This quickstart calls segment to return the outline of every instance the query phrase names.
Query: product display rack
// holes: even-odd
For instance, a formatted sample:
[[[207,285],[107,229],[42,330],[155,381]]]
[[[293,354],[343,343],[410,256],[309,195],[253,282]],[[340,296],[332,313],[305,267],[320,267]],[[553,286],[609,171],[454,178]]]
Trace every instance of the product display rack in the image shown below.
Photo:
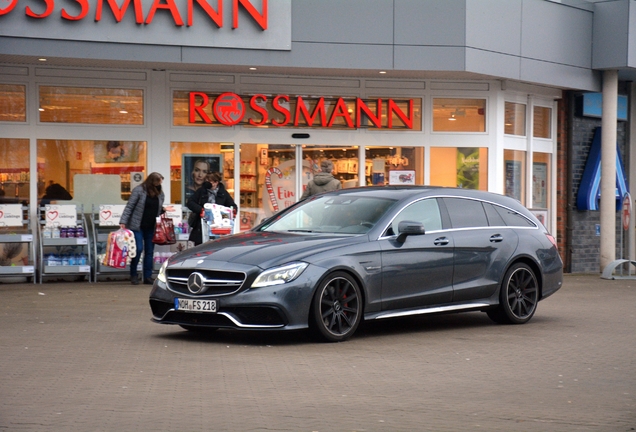
[[[101,262],[100,256],[105,252],[107,239],[110,233],[115,231],[120,228],[119,224],[115,225],[100,225],[99,216],[99,205],[93,205],[91,215],[91,231],[93,264],[92,262],[93,274],[93,280],[98,281],[98,277],[111,275],[112,276],[122,276],[130,274],[130,266],[128,265],[124,268],[115,268],[103,265]]]
[[[25,276],[32,279],[34,284],[36,281],[36,274],[34,262],[35,254],[35,249],[34,236],[30,227],[30,220],[28,206],[24,206],[20,205],[22,213],[22,225],[15,227],[4,227],[0,228],[0,243],[4,244],[13,243],[26,243],[28,250],[28,263],[25,265],[20,265],[0,266],[0,277],[8,277]]]
[[[40,265],[39,282],[42,283],[43,277],[52,276],[73,276],[71,275],[87,276],[89,281],[92,282],[92,272],[91,268],[92,258],[92,251],[90,245],[86,219],[83,213],[83,206],[76,206],[77,215],[76,225],[84,229],[85,237],[56,238],[45,238],[43,233],[46,221],[41,219],[38,224],[39,252],[39,261]],[[66,249],[74,251],[78,249],[85,253],[86,259],[86,264],[78,265],[50,265],[46,258],[47,254],[52,252],[59,253]],[[40,214],[45,215],[45,207],[40,207]]]

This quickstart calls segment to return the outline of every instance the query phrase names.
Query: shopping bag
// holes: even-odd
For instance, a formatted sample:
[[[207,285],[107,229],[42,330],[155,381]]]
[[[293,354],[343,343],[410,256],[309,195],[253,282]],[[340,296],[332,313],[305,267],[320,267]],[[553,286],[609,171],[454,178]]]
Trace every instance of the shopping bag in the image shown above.
[[[210,227],[206,221],[205,218],[201,218],[201,223],[202,243],[206,243],[210,238]]]
[[[173,220],[163,215],[156,218],[156,222],[155,231],[153,238],[153,243],[160,245],[170,245],[176,243],[176,236],[174,231],[174,227]]]
[[[136,255],[136,245],[132,231],[125,229],[120,229],[110,233],[107,238],[106,251],[102,264],[106,266],[121,269],[126,267]]]

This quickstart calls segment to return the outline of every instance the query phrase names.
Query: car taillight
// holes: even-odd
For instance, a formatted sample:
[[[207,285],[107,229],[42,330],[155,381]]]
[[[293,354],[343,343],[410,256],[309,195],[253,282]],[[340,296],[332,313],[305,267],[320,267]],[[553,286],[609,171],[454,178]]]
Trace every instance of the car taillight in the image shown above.
[[[546,232],[546,236],[551,243],[557,248],[559,248],[558,247],[557,243],[555,239],[551,234],[547,233]]]

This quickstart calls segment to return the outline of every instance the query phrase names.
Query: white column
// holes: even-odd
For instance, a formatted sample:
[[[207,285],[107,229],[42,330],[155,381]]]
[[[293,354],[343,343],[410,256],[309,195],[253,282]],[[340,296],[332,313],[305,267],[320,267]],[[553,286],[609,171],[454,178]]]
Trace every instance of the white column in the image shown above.
[[[603,78],[602,127],[601,170],[601,192],[600,215],[601,234],[600,245],[600,272],[615,259],[616,237],[616,157],[618,80],[618,72],[614,70],[609,70],[604,72]]]

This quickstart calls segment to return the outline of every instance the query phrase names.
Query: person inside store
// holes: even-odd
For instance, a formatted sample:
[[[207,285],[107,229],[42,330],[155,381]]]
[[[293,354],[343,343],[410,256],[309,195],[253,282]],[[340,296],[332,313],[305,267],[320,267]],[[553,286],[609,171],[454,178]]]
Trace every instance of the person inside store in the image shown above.
[[[156,220],[165,210],[163,206],[165,196],[162,190],[162,182],[164,178],[160,173],[153,172],[139,185],[133,189],[120,219],[120,228],[131,230],[134,234],[137,252],[130,265],[130,280],[133,285],[139,284],[137,268],[142,250],[144,257],[142,267],[143,283],[151,285],[155,282],[152,277],[154,245],[153,240],[155,230]]]
[[[197,190],[201,188],[206,180],[206,178],[211,171],[211,167],[209,162],[204,159],[197,159],[194,163],[192,169],[188,182],[185,187],[185,202],[187,203],[190,198],[194,195]]]
[[[40,200],[40,206],[44,206],[49,204],[53,204],[57,201],[62,200],[72,200],[73,196],[61,185],[58,183],[51,181],[49,185],[45,190],[45,193]]]
[[[300,199],[303,200],[309,197],[320,193],[337,190],[342,188],[341,182],[332,175],[333,167],[333,161],[326,159],[321,162],[321,171],[314,175],[313,179],[308,182],[307,186]]]
[[[203,184],[188,201],[186,205],[192,212],[188,222],[191,229],[189,240],[198,245],[202,243],[202,229],[201,222],[204,212],[204,204],[211,203],[227,207],[231,207],[236,213],[238,207],[229,193],[225,188],[222,182],[222,175],[218,172],[214,172],[209,174]]]
[[[120,141],[107,141],[107,158],[110,160],[115,162],[118,161],[125,156],[124,147]]]

